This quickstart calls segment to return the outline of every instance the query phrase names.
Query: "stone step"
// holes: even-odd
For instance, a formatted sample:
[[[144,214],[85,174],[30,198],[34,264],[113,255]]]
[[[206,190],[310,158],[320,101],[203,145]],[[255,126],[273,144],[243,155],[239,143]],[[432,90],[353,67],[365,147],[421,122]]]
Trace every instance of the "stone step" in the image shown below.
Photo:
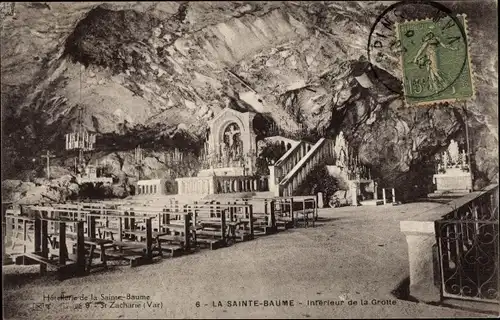
[[[205,200],[218,200],[220,201],[228,199],[227,200],[242,198],[248,198],[255,197],[256,192],[239,192],[235,193],[231,193],[217,194],[207,195],[202,199]]]
[[[465,196],[469,194],[469,192],[463,191],[457,191],[453,192],[437,192],[431,193],[426,196],[429,198],[441,198],[452,199],[459,198]]]
[[[379,205],[383,205],[383,200],[377,200],[373,199],[371,200],[366,200],[360,201],[360,204],[363,206],[373,205],[374,206]]]

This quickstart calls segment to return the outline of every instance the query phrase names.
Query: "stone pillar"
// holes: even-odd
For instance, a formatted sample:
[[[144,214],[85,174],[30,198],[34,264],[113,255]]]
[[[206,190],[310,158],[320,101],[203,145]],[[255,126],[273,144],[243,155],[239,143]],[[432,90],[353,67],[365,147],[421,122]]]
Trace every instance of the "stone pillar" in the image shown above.
[[[358,202],[357,197],[358,186],[356,182],[351,182],[351,186],[350,186],[352,206],[358,206]]]
[[[383,204],[385,205],[387,204],[386,195],[386,190],[384,187],[382,190]]]
[[[212,176],[208,183],[208,194],[214,194],[216,193],[215,188],[215,183],[216,183],[214,178]]]
[[[252,184],[253,182],[253,187],[254,191],[258,191],[258,183],[256,179],[253,179]]]
[[[395,188],[392,188],[392,203],[395,203],[396,201],[395,192]]]
[[[323,194],[322,192],[318,192],[317,195],[318,204],[318,208],[322,208],[324,207],[323,198]]]
[[[441,298],[440,290],[439,286],[435,284],[435,275],[439,274],[439,267],[435,260],[433,251],[436,241],[434,221],[400,221],[400,230],[405,234],[408,246],[409,269],[410,277],[410,295],[420,301],[428,303],[435,302],[439,302]]]
[[[182,181],[180,181],[176,179],[177,186],[178,192],[178,194],[183,194]]]
[[[374,182],[374,199],[377,200],[378,200],[378,186],[377,182]]]

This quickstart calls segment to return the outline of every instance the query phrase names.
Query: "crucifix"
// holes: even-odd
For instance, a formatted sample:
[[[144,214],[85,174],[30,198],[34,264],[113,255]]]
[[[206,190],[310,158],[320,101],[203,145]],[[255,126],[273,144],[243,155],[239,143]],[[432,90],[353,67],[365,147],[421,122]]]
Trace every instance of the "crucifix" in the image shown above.
[[[50,158],[54,158],[55,156],[56,155],[52,155],[51,156],[50,151],[47,151],[46,155],[43,155],[42,158],[46,158],[47,162],[47,179],[50,179]]]
[[[234,136],[240,133],[240,130],[236,129],[236,125],[234,124],[233,124],[227,128],[224,134],[228,137],[229,143],[230,148],[233,144],[234,140]],[[228,130],[229,128],[229,131],[226,131]]]

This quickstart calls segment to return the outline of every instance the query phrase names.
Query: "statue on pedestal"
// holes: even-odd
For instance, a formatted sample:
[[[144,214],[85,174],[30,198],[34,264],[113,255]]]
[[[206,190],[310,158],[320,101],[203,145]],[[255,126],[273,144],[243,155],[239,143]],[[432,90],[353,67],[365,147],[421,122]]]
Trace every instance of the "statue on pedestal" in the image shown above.
[[[447,151],[448,151],[449,155],[450,165],[454,167],[458,166],[459,164],[459,157],[460,155],[457,141],[451,140],[450,144]]]

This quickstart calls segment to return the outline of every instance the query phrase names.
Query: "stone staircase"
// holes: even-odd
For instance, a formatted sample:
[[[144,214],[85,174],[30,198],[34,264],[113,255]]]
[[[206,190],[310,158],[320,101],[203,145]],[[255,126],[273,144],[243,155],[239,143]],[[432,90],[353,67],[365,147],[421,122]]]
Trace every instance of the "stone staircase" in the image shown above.
[[[304,141],[302,141],[289,150],[274,165],[269,167],[270,171],[269,184],[270,192],[276,196],[291,196],[293,192],[317,166],[322,164],[326,165],[334,158],[335,152],[335,144],[333,140],[321,138],[313,145]]]

